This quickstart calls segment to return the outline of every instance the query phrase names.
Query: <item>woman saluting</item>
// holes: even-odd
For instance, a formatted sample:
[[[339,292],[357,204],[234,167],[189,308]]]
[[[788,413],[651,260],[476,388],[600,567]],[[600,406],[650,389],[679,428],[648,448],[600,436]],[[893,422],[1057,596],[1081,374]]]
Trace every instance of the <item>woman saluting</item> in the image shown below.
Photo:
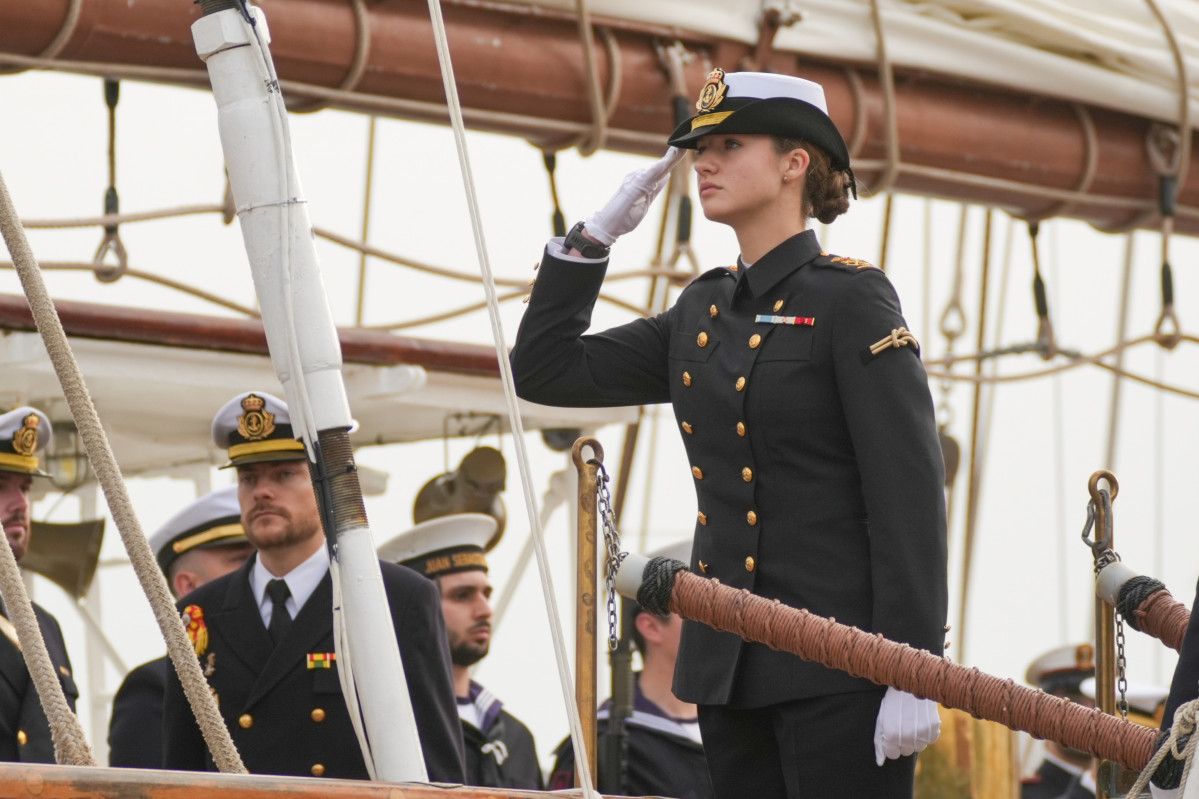
[[[855,187],[845,142],[828,116],[820,85],[782,75],[713,71],[701,93],[697,115],[678,127],[661,162],[629,175],[608,206],[548,245],[511,357],[519,396],[545,405],[594,406],[671,402],[691,465],[698,502],[691,570],[730,585],[940,654],[943,647],[947,600],[943,467],[927,379],[892,286],[883,273],[863,262],[824,254],[806,219],[830,222],[846,210]],[[911,795],[916,753],[937,737],[936,704],[688,622],[683,632],[673,688],[679,698],[696,704],[716,797],[905,797]],[[711,270],[690,283],[669,311],[586,336],[613,241],[637,225],[683,151],[694,147],[700,203],[707,218],[733,227],[741,250],[737,266]]]

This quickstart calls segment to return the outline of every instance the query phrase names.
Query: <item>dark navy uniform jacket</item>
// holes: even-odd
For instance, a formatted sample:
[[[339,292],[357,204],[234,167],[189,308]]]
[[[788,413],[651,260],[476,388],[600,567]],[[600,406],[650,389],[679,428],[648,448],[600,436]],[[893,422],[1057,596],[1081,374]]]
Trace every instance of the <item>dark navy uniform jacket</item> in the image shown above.
[[[1023,782],[1021,786],[1021,799],[1094,799],[1095,794],[1081,783],[1081,774],[1071,773],[1055,763],[1046,760],[1034,775]]]
[[[308,656],[334,653],[331,576],[328,572],[295,618],[282,642],[274,647],[252,593],[248,576],[257,556],[252,556],[242,567],[195,590],[177,603],[181,611],[190,606],[200,607],[207,628],[208,646],[199,658],[222,715],[245,765],[251,773],[367,780],[368,774],[342,693],[335,660],[330,668],[310,668]],[[381,561],[380,566],[394,624],[427,770],[431,781],[463,783],[464,774],[461,728],[455,704],[446,632],[437,585],[405,567]],[[170,669],[164,707],[164,767],[171,769],[203,771],[216,769],[188,705],[177,674]]]
[[[596,787],[603,794],[633,796],[663,796],[678,799],[712,799],[714,794],[701,743],[690,736],[679,721],[664,714],[661,709],[642,694],[638,682],[634,682],[633,714],[625,720],[627,739],[627,756],[624,785],[601,784]],[[575,765],[572,741],[568,738],[558,746],[549,788],[553,790],[572,788],[575,783]],[[597,714],[598,733],[600,737],[599,753],[602,762],[606,754],[605,740],[609,734],[610,701],[603,704]],[[606,773],[601,766],[599,774]]]
[[[1161,726],[1163,730],[1171,728],[1175,713],[1180,706],[1199,697],[1199,584],[1197,584],[1195,598],[1187,630],[1183,640],[1162,719]]]
[[[894,289],[880,269],[822,253],[812,230],[788,239],[749,268],[711,270],[691,283],[668,312],[585,336],[607,264],[568,262],[546,252],[511,356],[518,395],[536,403],[571,406],[601,406],[671,402],[691,464],[698,504],[691,570],[739,588],[938,654],[943,650],[947,600],[944,468],[926,375],[915,346],[890,347],[875,357],[869,347],[905,325]],[[872,684],[693,622],[685,622],[673,691],[688,702],[757,707],[795,699],[872,688]]]
[[[55,763],[55,754],[49,723],[19,648],[7,635],[0,635],[0,761],[13,762]],[[59,624],[49,612],[34,603],[33,609],[52,664],[58,676],[68,705],[74,712],[78,691],[72,676],[71,666]]]
[[[168,672],[171,668],[167,657],[163,656],[132,669],[125,677],[114,698],[108,737],[110,767],[154,769],[162,768],[163,742],[161,733],[164,697]]]
[[[466,753],[466,784],[473,786],[542,790],[543,781],[533,736],[523,723],[503,709],[501,701],[480,685],[472,681],[470,697],[458,699],[476,705],[481,727],[477,727],[464,719],[461,721]]]

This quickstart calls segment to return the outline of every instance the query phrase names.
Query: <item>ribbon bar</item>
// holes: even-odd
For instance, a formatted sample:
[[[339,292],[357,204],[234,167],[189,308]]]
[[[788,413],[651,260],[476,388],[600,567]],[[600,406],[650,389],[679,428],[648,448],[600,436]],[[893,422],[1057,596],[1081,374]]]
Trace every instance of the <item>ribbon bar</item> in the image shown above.
[[[796,325],[813,326],[815,321],[813,317],[782,316],[758,314],[754,320],[758,323],[775,324]]]

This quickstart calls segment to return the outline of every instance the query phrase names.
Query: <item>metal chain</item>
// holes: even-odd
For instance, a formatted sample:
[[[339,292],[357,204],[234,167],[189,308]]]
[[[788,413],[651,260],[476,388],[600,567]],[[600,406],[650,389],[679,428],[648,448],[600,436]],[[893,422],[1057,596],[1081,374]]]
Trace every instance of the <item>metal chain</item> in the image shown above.
[[[599,516],[602,523],[606,557],[604,570],[609,632],[608,643],[609,651],[615,651],[618,644],[618,620],[615,596],[615,577],[620,564],[627,553],[620,552],[620,536],[616,527],[615,518],[608,489],[609,477],[602,463],[597,463],[598,472],[597,489]]]
[[[1117,707],[1122,718],[1127,720],[1129,705],[1127,699],[1127,686],[1124,626],[1122,616],[1118,613],[1115,613],[1117,653],[1117,688],[1119,695]]]

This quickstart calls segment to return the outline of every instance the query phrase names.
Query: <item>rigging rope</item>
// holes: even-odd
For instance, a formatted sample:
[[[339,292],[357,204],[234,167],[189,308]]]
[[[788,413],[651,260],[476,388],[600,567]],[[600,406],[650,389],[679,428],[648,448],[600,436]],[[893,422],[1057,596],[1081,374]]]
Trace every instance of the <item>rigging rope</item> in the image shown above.
[[[148,598],[187,696],[215,762],[221,771],[246,772],[202,673],[193,648],[167,588],[166,582],[133,509],[117,464],[34,257],[19,221],[5,183],[0,174],[0,230],[11,254],[39,331],[44,340],[96,478],[104,491],[107,502],[138,579]]]
[[[583,739],[579,710],[573,702],[573,687],[549,563],[535,498],[532,492],[532,482],[525,446],[525,438],[503,331],[478,204],[465,136],[465,127],[459,101],[442,13],[440,0],[428,0],[442,75],[473,231],[477,254],[488,304],[490,324],[496,350],[528,518],[532,531],[544,598],[549,616],[553,646],[577,764],[577,770],[584,796],[591,797],[595,792],[591,777],[592,773]]]
[[[901,158],[896,110],[894,72],[887,52],[879,0],[871,0],[871,17],[876,39],[877,63],[883,103],[886,135],[885,146],[886,156],[882,172],[873,190],[876,194],[890,191],[900,170],[900,162]]]

